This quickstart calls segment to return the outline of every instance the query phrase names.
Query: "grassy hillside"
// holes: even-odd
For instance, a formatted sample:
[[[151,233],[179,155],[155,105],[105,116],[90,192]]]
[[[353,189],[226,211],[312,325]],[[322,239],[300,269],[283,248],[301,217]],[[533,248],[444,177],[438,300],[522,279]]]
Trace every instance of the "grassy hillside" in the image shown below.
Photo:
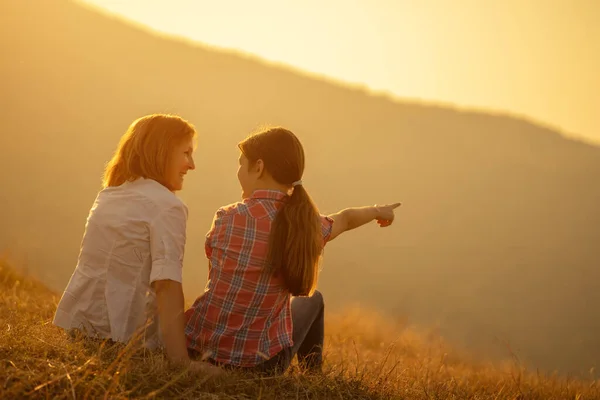
[[[507,355],[503,341],[509,341],[515,353],[534,368],[584,374],[600,360],[600,324],[597,307],[600,302],[600,184],[600,148],[569,139],[553,129],[521,118],[390,99],[235,54],[156,34],[66,0],[4,0],[0,2],[0,94],[0,222],[0,250],[9,249],[15,259],[30,266],[49,287],[62,291],[75,265],[86,216],[100,185],[101,170],[128,124],[139,115],[154,112],[176,112],[191,120],[200,131],[196,170],[188,175],[182,196],[190,210],[184,274],[185,292],[191,298],[201,292],[206,280],[203,237],[217,208],[240,198],[235,176],[237,149],[235,144],[259,124],[282,124],[300,135],[307,152],[305,185],[323,212],[333,212],[348,206],[403,201],[396,225],[383,231],[374,225],[349,233],[327,247],[320,287],[331,309],[338,310],[351,301],[426,326],[438,326],[444,338],[490,357]]]
[[[512,399],[587,399],[600,398],[598,382],[525,374],[516,362],[494,366],[470,361],[450,348],[435,335],[414,332],[387,320],[370,311],[349,310],[339,315],[326,315],[327,345],[325,373],[321,376],[305,376],[293,369],[283,377],[264,378],[232,373],[216,378],[169,367],[161,353],[133,351],[123,346],[113,346],[68,339],[62,331],[51,324],[57,298],[56,294],[30,277],[25,277],[0,260],[0,377],[0,399],[33,398],[71,399],[96,398],[243,399],[254,398],[272,399],[293,398],[322,399]]]

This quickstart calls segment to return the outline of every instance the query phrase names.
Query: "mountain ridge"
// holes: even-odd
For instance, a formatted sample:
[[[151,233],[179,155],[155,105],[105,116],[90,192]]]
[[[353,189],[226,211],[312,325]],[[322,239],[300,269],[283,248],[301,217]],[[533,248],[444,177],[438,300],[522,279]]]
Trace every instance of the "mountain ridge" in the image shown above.
[[[257,54],[234,48],[223,47],[192,39],[183,35],[159,30],[128,17],[103,8],[95,4],[79,2],[80,6],[100,15],[122,22],[148,34],[161,38],[186,44],[194,48],[198,48],[206,51],[234,57],[263,65],[267,67],[286,71],[309,79],[322,81],[347,90],[357,91],[364,95],[384,99],[398,104],[423,106],[429,108],[437,108],[469,114],[482,114],[490,116],[512,119],[546,129],[552,134],[557,134],[566,139],[582,143],[593,147],[600,148],[600,143],[587,138],[580,133],[571,132],[549,122],[534,118],[526,114],[499,108],[483,107],[471,105],[460,105],[447,101],[413,97],[404,97],[384,89],[374,89],[361,82],[346,81],[324,73],[306,70],[284,62],[270,59]]]

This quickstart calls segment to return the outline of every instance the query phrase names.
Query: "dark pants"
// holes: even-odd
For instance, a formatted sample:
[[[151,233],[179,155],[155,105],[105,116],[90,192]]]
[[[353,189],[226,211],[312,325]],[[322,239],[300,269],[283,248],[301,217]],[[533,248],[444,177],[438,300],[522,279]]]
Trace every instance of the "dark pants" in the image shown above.
[[[298,356],[298,363],[301,368],[313,372],[317,372],[321,370],[323,359],[324,329],[324,303],[323,296],[318,290],[310,297],[293,297],[291,304],[293,327],[293,346],[282,350],[270,359],[254,367],[235,367],[227,365],[216,364],[228,369],[241,370],[262,374],[273,375],[283,373],[290,365],[294,356]]]
[[[324,302],[322,294],[316,290],[311,297],[294,297],[291,303],[293,327],[293,347],[284,349],[272,358],[253,368],[259,370],[256,372],[265,373],[271,375],[285,372],[290,365],[294,356],[297,356],[300,368],[308,371],[315,372],[321,371],[323,359],[324,329]]]
[[[292,354],[297,354],[299,365],[303,368],[314,371],[317,370],[320,372],[323,360],[324,330],[324,302],[322,294],[316,290],[311,297],[297,297],[292,300],[293,340]]]

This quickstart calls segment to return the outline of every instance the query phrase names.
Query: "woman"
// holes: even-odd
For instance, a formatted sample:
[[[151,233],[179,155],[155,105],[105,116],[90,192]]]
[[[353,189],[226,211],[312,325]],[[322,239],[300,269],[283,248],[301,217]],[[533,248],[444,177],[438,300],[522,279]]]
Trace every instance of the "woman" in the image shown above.
[[[201,355],[217,365],[246,368],[258,372],[270,374],[285,371],[295,354],[301,366],[313,371],[321,370],[324,333],[324,304],[322,294],[315,290],[319,261],[324,245],[344,232],[376,220],[383,227],[390,225],[394,218],[394,209],[401,204],[346,209],[330,216],[320,215],[304,187],[302,180],[305,161],[303,148],[297,137],[290,131],[282,128],[272,128],[249,137],[239,144],[240,151],[238,177],[242,190],[242,202],[223,207],[218,210],[206,238],[205,250],[209,261],[209,278],[205,291],[186,312],[187,323],[185,332],[190,353],[195,356]]]
[[[105,170],[103,188],[97,196],[88,217],[77,265],[58,305],[53,324],[70,331],[78,330],[89,336],[121,342],[140,339],[149,348],[163,345],[170,360],[178,363],[189,361],[184,334],[182,276],[182,267],[186,237],[187,207],[174,193],[181,190],[186,173],[195,168],[192,156],[196,131],[192,125],[178,116],[155,114],[142,117],[133,122],[121,139],[117,149]]]

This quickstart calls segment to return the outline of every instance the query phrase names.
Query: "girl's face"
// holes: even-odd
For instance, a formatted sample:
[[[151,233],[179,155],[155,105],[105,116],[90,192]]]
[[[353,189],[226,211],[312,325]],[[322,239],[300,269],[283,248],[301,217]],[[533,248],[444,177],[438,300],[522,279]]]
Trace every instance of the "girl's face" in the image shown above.
[[[242,199],[249,198],[257,187],[263,170],[263,161],[259,160],[252,165],[244,154],[240,152],[239,161],[239,165],[237,175],[242,191]]]

